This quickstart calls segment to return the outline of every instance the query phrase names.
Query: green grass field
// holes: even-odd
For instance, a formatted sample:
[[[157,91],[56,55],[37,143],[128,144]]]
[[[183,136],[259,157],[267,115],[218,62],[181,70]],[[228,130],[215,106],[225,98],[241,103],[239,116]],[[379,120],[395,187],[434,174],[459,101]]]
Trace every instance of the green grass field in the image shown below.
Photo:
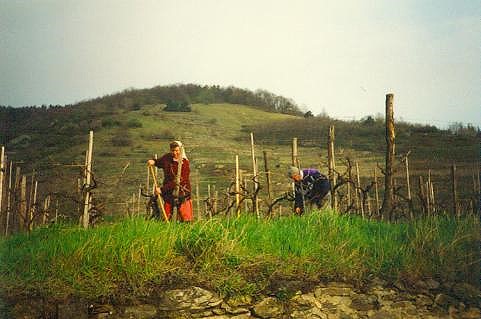
[[[74,226],[60,225],[36,229],[30,234],[17,234],[0,241],[0,288],[10,294],[39,294],[59,298],[70,296],[93,298],[113,296],[141,296],[149,294],[153,287],[199,285],[214,289],[222,295],[255,294],[264,291],[275,278],[293,278],[314,281],[329,279],[345,280],[359,283],[374,276],[392,280],[402,279],[409,282],[428,277],[442,281],[478,283],[480,266],[479,249],[480,240],[479,221],[476,217],[457,219],[442,216],[420,219],[407,224],[402,223],[394,224],[365,220],[351,216],[340,216],[329,211],[311,213],[300,217],[289,217],[270,220],[259,220],[249,215],[231,219],[214,219],[187,224],[172,223],[168,224],[134,218],[86,230]]]

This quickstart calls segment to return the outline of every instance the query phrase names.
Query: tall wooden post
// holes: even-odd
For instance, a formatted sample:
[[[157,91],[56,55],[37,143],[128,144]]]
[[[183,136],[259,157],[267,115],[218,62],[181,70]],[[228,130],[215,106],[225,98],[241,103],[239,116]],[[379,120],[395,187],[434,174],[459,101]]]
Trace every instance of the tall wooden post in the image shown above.
[[[292,166],[297,166],[298,152],[297,142],[297,138],[296,137],[292,139],[292,150],[291,154],[292,158]]]
[[[51,200],[50,195],[47,195],[44,200],[43,214],[42,219],[42,224],[45,225],[47,221],[48,213],[48,212],[50,208],[50,202]]]
[[[59,222],[58,221],[58,215],[59,205],[59,201],[60,200],[56,199],[55,214],[55,223]]]
[[[149,167],[147,167],[147,172],[146,183],[146,187],[147,195],[150,191],[150,176]]]
[[[211,186],[210,184],[206,185],[208,186],[208,204],[209,202],[208,209],[208,213],[209,219],[212,219],[212,203],[211,190]]]
[[[411,201],[411,195],[410,180],[409,169],[408,156],[406,156],[405,161],[406,177],[407,195],[408,200]]]
[[[140,183],[139,186],[137,197],[137,216],[140,216],[140,208],[141,196],[141,192],[142,186]]]
[[[216,190],[214,190],[214,195],[213,206],[213,210],[215,215],[217,214],[218,198],[218,191]]]
[[[268,162],[267,152],[264,149],[263,153],[264,161],[264,166],[266,178],[267,190],[268,198],[270,204],[272,198],[271,193],[271,187],[270,172]]]
[[[200,205],[200,194],[199,190],[200,176],[199,170],[196,170],[197,174],[196,175],[196,200],[197,212],[198,216],[197,219],[200,220],[202,219],[202,212],[201,214],[202,209]]]
[[[154,166],[154,170],[156,178],[158,175],[158,167],[156,166]],[[157,182],[153,182],[152,187],[152,194],[155,194],[155,183]],[[156,154],[158,153],[154,154],[154,160],[156,161],[158,158],[158,154]]]
[[[454,216],[460,217],[459,216],[459,214],[457,206],[457,202],[458,198],[457,193],[456,172],[456,166],[454,162],[453,161],[451,169],[452,181],[452,198],[453,212]]]
[[[360,175],[358,162],[356,160],[356,167],[357,183],[357,187],[356,192],[358,193],[359,197],[360,206],[361,210],[361,214],[363,218],[365,217],[364,206],[364,200],[363,195],[361,190]]]
[[[428,207],[428,213],[430,214],[432,213],[434,209],[433,204],[431,193],[431,169],[428,169],[428,178],[426,186],[427,199]]]
[[[432,208],[432,212],[435,213],[436,211],[436,204],[435,200],[434,191],[433,183],[431,180],[429,187],[430,194],[431,198]]]
[[[21,181],[20,196],[20,208],[19,212],[20,218],[20,226],[21,230],[26,230],[27,222],[28,221],[27,208],[26,202],[27,200],[26,198],[27,180],[25,175],[22,175]]]
[[[393,102],[394,94],[387,94],[385,103],[386,111],[386,121],[385,135],[386,145],[385,170],[385,189],[383,202],[381,210],[381,214],[389,220],[390,219],[393,207],[393,167],[395,152],[395,132],[394,121]]]
[[[12,183],[12,177],[13,167],[13,163],[14,162],[10,161],[9,170],[9,174],[7,192],[7,202],[6,213],[5,232],[5,236],[9,235],[8,234],[9,223],[9,219],[11,212],[11,203]]]
[[[329,126],[328,141],[328,172],[330,184],[331,200],[331,207],[333,210],[337,210],[337,198],[336,194],[334,190],[335,186],[337,183],[335,172],[335,155],[334,151],[335,135],[335,129],[333,125]]]
[[[374,177],[375,195],[375,199],[376,207],[375,205],[376,214],[379,214],[379,208],[380,210],[379,201],[379,195],[378,184],[378,180],[376,170],[376,168],[374,168]]]
[[[21,178],[22,180],[21,171],[21,167],[17,166],[15,170],[15,179],[13,189],[14,187],[13,194],[14,194],[13,198],[15,199],[15,203],[13,203],[12,207],[15,206],[15,209],[12,210],[14,213],[16,208],[16,214],[12,213],[11,215],[12,219],[12,226],[17,230],[23,230],[22,220],[21,215],[21,201],[18,201],[18,198],[22,196],[20,195],[19,197],[19,191],[21,194]]]
[[[31,177],[30,190],[28,199],[27,204],[27,209],[30,214],[32,212],[33,202],[34,189],[35,181],[35,177],[36,173],[35,169],[33,169]],[[29,226],[29,230],[31,230],[30,228]]]
[[[253,168],[253,173],[254,177],[253,178],[254,186],[254,190],[253,203],[256,215],[258,218],[260,217],[259,212],[259,208],[257,195],[258,186],[259,188],[258,181],[257,163],[256,160],[254,146],[254,137],[252,132],[250,133],[251,141],[251,152]]]
[[[237,155],[235,155],[235,192],[236,208],[236,212],[238,218],[240,215],[240,185],[239,166],[239,156]]]
[[[425,213],[427,213],[427,209],[426,198],[424,190],[424,186],[423,177],[420,175],[418,179],[419,188],[419,192],[421,200],[421,210]],[[411,217],[413,217],[412,215]]]
[[[352,168],[351,162],[349,160],[348,165],[348,173],[349,181],[347,184],[347,188],[348,206],[348,211],[352,210],[350,208],[353,203],[356,203],[357,205],[355,193],[354,191],[354,200],[351,196],[351,184],[352,182],[354,186],[354,190],[356,189],[355,187],[355,183],[353,179]]]
[[[88,228],[89,222],[89,211],[91,199],[91,194],[89,188],[90,188],[91,180],[92,164],[93,142],[93,131],[89,131],[89,143],[87,155],[86,172],[86,182],[85,186],[87,190],[86,191],[84,204],[84,208],[82,220],[82,225],[84,229]]]
[[[244,209],[246,213],[249,209],[248,205],[248,201],[244,199]],[[247,189],[248,185],[247,178],[245,178],[243,179],[244,189],[248,190]]]
[[[33,194],[33,198],[31,206],[29,210],[29,218],[28,222],[29,228],[28,226],[29,231],[32,231],[34,226],[34,221],[36,213],[37,197],[37,195],[38,181],[35,181]],[[33,180],[33,175],[32,178]]]

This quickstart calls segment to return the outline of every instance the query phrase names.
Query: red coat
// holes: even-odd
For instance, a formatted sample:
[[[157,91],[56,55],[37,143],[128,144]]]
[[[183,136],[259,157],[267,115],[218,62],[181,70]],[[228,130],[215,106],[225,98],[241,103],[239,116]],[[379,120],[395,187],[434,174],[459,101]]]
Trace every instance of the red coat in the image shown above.
[[[164,178],[162,188],[161,188],[163,197],[167,196],[168,197],[172,196],[172,194],[175,188],[175,181],[177,173],[178,167],[178,161],[175,161],[171,153],[168,153],[155,160],[155,164],[158,168],[162,168],[164,173]],[[190,176],[190,167],[189,162],[185,157],[182,161],[182,165],[181,174],[179,196],[186,196],[190,195],[191,191]]]

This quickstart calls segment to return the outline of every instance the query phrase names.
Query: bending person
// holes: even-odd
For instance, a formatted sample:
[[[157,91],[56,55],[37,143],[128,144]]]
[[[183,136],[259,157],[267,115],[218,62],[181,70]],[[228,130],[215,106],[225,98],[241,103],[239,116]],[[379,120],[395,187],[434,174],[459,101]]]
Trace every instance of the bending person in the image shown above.
[[[330,192],[330,184],[327,177],[319,172],[319,170],[311,168],[301,170],[296,167],[292,166],[288,168],[287,173],[288,177],[294,181],[295,185],[295,189],[294,212],[301,215],[304,211],[304,207],[305,203],[316,204],[319,209],[323,206],[323,198]]]

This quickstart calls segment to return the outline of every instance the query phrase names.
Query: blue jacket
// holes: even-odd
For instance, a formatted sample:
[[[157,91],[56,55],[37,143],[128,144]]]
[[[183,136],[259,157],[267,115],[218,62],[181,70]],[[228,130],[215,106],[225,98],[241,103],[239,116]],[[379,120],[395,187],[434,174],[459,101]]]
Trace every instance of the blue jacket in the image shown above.
[[[319,172],[319,170],[311,168],[301,170],[302,174],[302,180],[298,182],[295,182],[295,202],[294,209],[299,207],[303,213],[304,209],[304,202],[310,202],[317,205],[319,208],[322,204],[322,199],[326,196],[330,189],[330,184],[328,178],[324,175]]]

